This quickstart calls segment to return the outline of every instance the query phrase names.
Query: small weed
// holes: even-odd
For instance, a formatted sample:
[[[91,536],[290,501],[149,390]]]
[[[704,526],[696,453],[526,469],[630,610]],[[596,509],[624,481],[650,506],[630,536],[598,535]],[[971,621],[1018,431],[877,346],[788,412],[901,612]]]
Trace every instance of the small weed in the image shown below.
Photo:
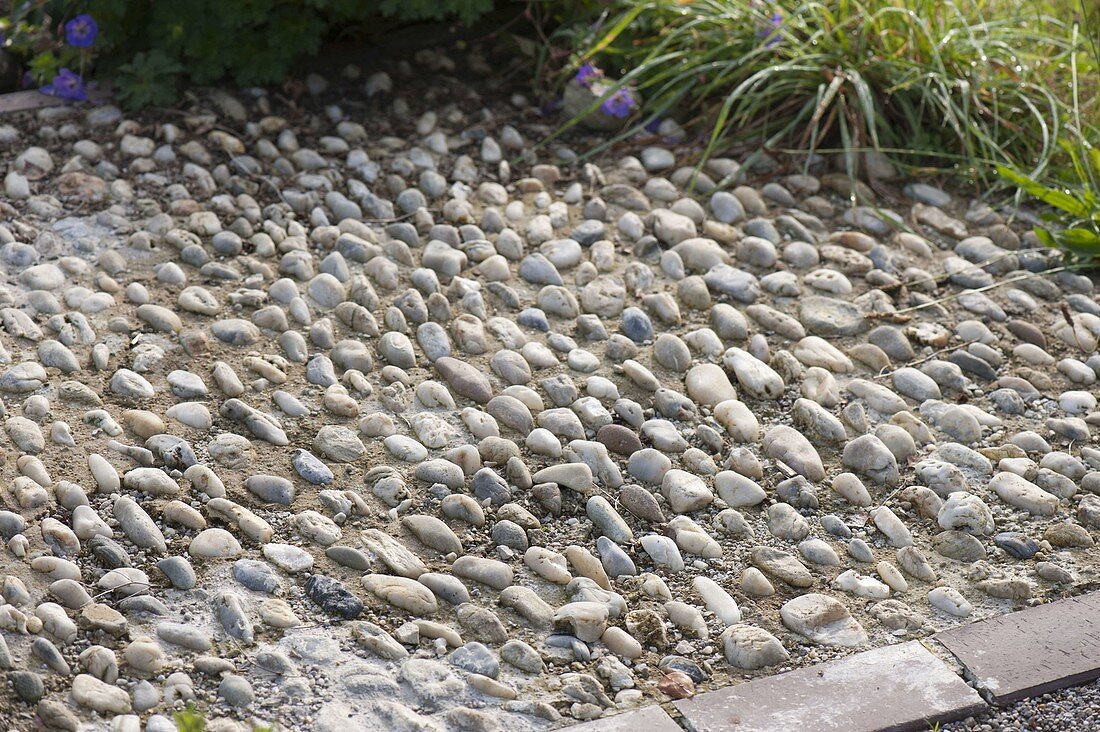
[[[194,705],[189,705],[185,710],[175,713],[174,720],[178,728],[179,732],[205,732],[205,715],[195,709]],[[277,732],[277,727],[272,725],[253,724],[253,732]]]
[[[205,728],[205,718],[203,714],[197,711],[193,705],[189,705],[187,709],[176,713],[174,716],[174,720],[180,732],[204,732]]]

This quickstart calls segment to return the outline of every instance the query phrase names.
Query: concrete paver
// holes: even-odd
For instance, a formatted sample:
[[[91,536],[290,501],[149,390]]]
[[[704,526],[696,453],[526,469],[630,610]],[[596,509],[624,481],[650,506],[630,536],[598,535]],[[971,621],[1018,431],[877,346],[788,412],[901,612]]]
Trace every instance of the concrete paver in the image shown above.
[[[1071,598],[976,622],[939,633],[935,637],[967,667],[982,688],[988,691],[996,703],[1005,703],[1100,677],[1100,591],[1083,596]]]
[[[862,652],[846,658],[705,693],[674,703],[693,732],[745,732],[826,731],[865,732],[927,730],[930,723],[965,717],[985,707],[980,695],[917,641]]]
[[[682,730],[660,706],[653,705],[636,710],[579,724],[568,728],[568,732],[682,732]]]

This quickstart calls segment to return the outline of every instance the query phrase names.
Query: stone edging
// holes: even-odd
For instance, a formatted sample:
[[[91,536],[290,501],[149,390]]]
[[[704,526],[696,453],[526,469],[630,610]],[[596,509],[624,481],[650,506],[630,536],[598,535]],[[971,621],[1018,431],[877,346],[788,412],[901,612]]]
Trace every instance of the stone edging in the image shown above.
[[[938,634],[923,642],[914,641],[873,649],[832,661],[706,692],[689,699],[656,705],[568,727],[569,732],[777,732],[801,729],[871,732],[926,730],[936,723],[958,720],[981,712],[990,704],[1003,704],[1085,682],[1100,676],[1100,591],[967,624]],[[928,648],[935,646],[944,655],[951,654],[962,666],[963,678]]]
[[[83,105],[87,106],[89,101],[93,107],[109,102],[112,96],[111,91],[107,86],[90,85],[88,89],[89,98],[88,102],[72,102],[56,97],[47,95],[33,89],[0,94],[0,115],[50,107]]]

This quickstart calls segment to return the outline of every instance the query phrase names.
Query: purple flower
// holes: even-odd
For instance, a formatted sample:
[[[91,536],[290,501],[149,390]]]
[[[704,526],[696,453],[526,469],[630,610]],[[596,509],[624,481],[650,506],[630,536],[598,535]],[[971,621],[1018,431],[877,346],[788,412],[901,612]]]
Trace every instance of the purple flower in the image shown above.
[[[764,45],[768,48],[775,47],[781,40],[780,31],[783,24],[783,18],[782,13],[776,9],[765,23],[763,27],[756,32],[757,38],[766,39]]]
[[[660,126],[663,121],[661,117],[653,117],[644,127],[645,131],[651,134],[656,134],[660,131]]]
[[[63,67],[54,78],[51,83],[40,88],[42,93],[63,99],[75,101],[82,101],[88,99],[81,76]]]
[[[629,90],[621,88],[617,90],[600,105],[601,110],[607,115],[622,119],[627,117],[633,109],[637,107],[637,101]]]
[[[65,25],[66,40],[70,46],[83,48],[92,46],[97,36],[98,30],[97,24],[90,14],[81,14],[68,21]]]
[[[588,87],[592,81],[602,76],[602,71],[590,62],[584,64],[579,68],[574,80],[582,86]]]

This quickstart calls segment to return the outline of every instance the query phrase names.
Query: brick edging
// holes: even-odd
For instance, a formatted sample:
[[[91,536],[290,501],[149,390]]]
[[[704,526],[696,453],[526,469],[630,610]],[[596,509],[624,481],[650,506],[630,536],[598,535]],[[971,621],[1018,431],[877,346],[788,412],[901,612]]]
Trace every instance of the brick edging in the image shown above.
[[[995,704],[1001,705],[1100,678],[1100,590],[982,620],[938,633],[932,637],[954,655],[963,666],[969,679]]]
[[[688,699],[652,705],[568,727],[569,732],[780,732],[808,724],[815,730],[843,730],[847,732],[905,732],[971,716],[987,709],[990,703],[999,705],[1100,678],[1100,591],[982,620],[935,634],[931,638],[872,649],[830,661],[709,691]],[[930,648],[943,648],[962,665],[963,679]]]

